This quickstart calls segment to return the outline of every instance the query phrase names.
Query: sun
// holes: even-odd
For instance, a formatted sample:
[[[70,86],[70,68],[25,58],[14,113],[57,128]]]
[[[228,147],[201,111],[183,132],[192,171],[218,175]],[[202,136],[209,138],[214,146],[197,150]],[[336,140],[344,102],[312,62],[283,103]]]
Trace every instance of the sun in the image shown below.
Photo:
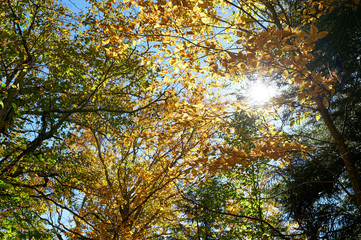
[[[249,100],[251,105],[263,105],[273,97],[277,94],[276,93],[275,88],[262,82],[261,81],[257,81],[250,87],[247,94],[249,96],[247,96]]]

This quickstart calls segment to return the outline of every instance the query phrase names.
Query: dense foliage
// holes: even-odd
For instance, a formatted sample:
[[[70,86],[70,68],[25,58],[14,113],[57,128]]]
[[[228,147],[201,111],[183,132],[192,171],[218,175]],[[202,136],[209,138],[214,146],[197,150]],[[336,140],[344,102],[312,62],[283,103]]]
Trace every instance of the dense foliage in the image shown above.
[[[51,0],[7,0],[0,3],[0,77],[0,237],[4,239],[296,239],[351,239],[360,234],[361,188],[360,167],[360,110],[361,34],[359,1],[306,1],[256,0],[236,1],[162,0],[86,1],[88,7],[80,8],[72,2]],[[232,97],[228,87],[263,78],[280,88],[281,93],[266,104],[256,107],[245,100],[247,96]]]
[[[281,174],[285,180],[279,185],[279,192],[284,192],[281,196],[281,201],[289,217],[293,217],[298,223],[302,232],[311,239],[353,239],[360,235],[360,215],[354,200],[352,186],[345,167],[336,146],[327,130],[325,125],[321,122],[310,120],[304,124],[303,128],[293,132],[302,137],[307,144],[315,147],[315,151],[306,159],[296,158]],[[314,52],[315,59],[309,63],[309,68],[322,72],[332,71],[337,72],[338,80],[334,87],[335,92],[332,98],[328,98],[328,110],[335,125],[340,131],[348,149],[352,161],[357,172],[360,172],[360,118],[361,114],[360,109],[360,55],[361,51],[359,22],[360,10],[353,10],[348,7],[338,7],[330,14],[319,19],[316,24],[329,32],[327,36],[317,42]]]

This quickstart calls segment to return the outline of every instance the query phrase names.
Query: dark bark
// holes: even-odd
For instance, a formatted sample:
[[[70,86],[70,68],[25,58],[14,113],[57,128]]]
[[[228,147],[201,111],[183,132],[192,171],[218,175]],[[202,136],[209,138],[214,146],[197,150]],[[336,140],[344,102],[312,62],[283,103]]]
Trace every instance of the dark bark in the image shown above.
[[[346,145],[345,141],[343,137],[336,127],[327,109],[323,103],[323,99],[319,96],[313,98],[316,103],[318,110],[329,131],[334,140],[346,168],[350,182],[354,191],[356,205],[361,213],[361,184],[360,177],[355,164]]]

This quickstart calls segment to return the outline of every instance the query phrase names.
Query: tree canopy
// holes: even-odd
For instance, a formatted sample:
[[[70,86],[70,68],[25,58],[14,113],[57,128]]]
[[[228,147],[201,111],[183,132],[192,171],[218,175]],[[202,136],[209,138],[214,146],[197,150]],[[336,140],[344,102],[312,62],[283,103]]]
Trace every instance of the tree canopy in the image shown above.
[[[360,1],[272,0],[253,1],[175,0],[87,0],[87,7],[75,10],[76,3],[53,0],[7,0],[0,3],[1,29],[0,73],[1,77],[0,108],[0,236],[5,239],[276,239],[346,239],[360,234],[361,189],[360,166],[360,51]],[[261,107],[250,106],[245,97],[229,89],[247,80],[266,79],[279,88],[279,94]]]

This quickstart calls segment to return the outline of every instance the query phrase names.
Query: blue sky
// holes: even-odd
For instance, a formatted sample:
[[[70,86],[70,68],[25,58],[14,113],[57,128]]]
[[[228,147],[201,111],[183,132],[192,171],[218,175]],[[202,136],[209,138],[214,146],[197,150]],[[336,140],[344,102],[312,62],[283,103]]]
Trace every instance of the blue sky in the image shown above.
[[[78,12],[85,9],[88,6],[90,6],[87,2],[86,0],[60,0],[60,1],[62,4],[70,9],[75,12]]]

